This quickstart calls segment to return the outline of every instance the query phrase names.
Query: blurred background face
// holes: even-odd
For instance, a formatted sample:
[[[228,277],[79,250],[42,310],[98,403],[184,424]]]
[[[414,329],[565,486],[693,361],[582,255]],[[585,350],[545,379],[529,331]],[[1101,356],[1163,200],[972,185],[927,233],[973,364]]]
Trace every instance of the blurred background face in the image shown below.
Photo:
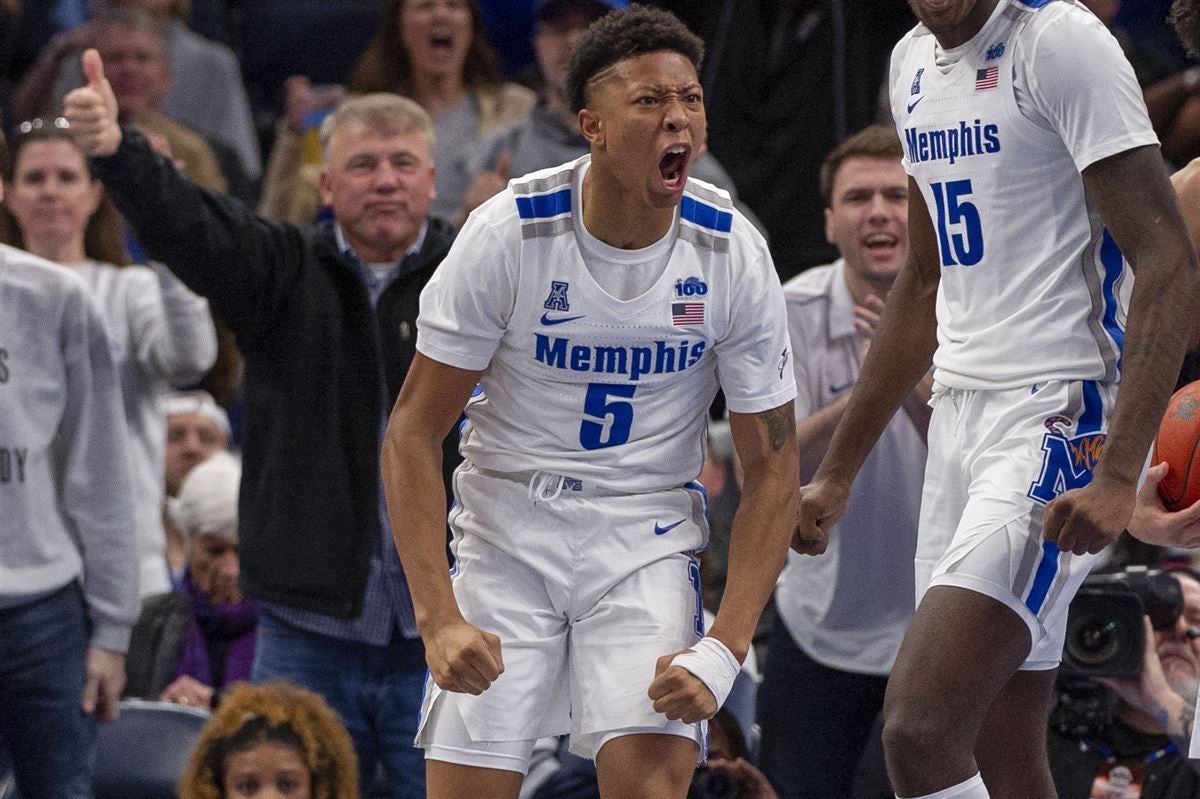
[[[7,189],[5,203],[21,228],[28,246],[42,250],[36,243],[57,243],[76,240],[82,242],[88,220],[98,206],[102,193],[101,185],[91,178],[82,153],[71,142],[60,139],[29,141],[21,148],[14,167],[13,178]]]
[[[907,218],[908,179],[898,159],[849,157],[839,167],[834,177],[829,206],[825,212],[827,241],[836,246],[846,261],[847,266],[868,279],[889,280],[895,277],[905,260],[908,251]]]
[[[1190,701],[1195,697],[1200,676],[1200,638],[1193,640],[1188,637],[1188,627],[1200,627],[1200,583],[1186,575],[1178,574],[1184,600],[1182,616],[1171,629],[1155,632],[1157,651],[1164,673],[1172,689]]]
[[[111,83],[122,117],[146,110],[159,108],[170,87],[170,72],[162,39],[152,32],[119,25],[108,25],[101,29],[96,44],[104,63],[106,75]]]
[[[321,177],[322,200],[330,206],[350,242],[365,260],[381,262],[398,259],[417,236],[434,197],[434,169],[432,151],[423,132],[388,133],[379,131],[360,121],[351,120],[338,127],[329,140],[326,153],[326,168]],[[399,254],[388,254],[398,248]]]
[[[555,14],[552,18],[540,20],[533,41],[534,54],[546,85],[547,94],[564,97],[570,58],[588,25],[605,14],[608,9],[601,4],[584,0],[568,4],[561,13]]]
[[[184,478],[192,468],[216,452],[228,449],[229,443],[222,429],[212,420],[200,413],[190,412],[169,415],[167,419],[167,430],[165,454],[166,482],[167,491],[171,496],[176,495]]]
[[[237,542],[227,537],[206,533],[197,533],[190,537],[189,565],[192,581],[216,604],[232,604],[243,601],[244,595],[238,585],[239,566]]]
[[[466,59],[473,38],[473,14],[467,0],[405,0],[400,15],[401,38],[408,52],[414,72],[420,74],[462,76]]]
[[[1120,0],[1082,0],[1084,5],[1088,7],[1096,17],[1107,25],[1112,21],[1119,9],[1120,5]]]

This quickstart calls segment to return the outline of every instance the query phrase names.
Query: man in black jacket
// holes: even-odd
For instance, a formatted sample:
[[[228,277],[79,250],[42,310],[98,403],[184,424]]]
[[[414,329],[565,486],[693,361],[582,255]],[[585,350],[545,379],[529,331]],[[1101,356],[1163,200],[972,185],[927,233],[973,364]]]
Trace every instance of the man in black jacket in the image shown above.
[[[253,679],[285,678],[322,694],[340,714],[355,742],[364,792],[378,761],[386,767],[395,797],[424,797],[422,754],[412,746],[426,665],[406,583],[392,542],[380,493],[378,456],[385,420],[414,355],[419,292],[451,245],[452,228],[427,214],[434,192],[433,123],[418,105],[393,95],[367,95],[344,103],[327,121],[321,135],[326,164],[319,187],[338,221],[314,227],[272,223],[256,217],[239,202],[198,189],[152,152],[142,136],[117,124],[116,106],[96,52],[83,55],[87,84],[66,98],[67,119],[100,178],[150,254],[170,265],[188,285],[208,299],[234,332],[245,357],[246,422],[241,493],[241,585],[263,604]]]

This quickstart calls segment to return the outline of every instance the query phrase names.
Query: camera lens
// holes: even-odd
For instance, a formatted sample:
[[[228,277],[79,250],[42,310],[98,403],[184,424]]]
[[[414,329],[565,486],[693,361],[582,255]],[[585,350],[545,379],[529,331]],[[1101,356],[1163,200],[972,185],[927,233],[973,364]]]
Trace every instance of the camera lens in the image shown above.
[[[1115,655],[1119,648],[1116,620],[1099,618],[1092,616],[1086,616],[1081,618],[1071,620],[1067,633],[1067,650],[1071,657],[1080,665],[1096,665],[1104,663]]]

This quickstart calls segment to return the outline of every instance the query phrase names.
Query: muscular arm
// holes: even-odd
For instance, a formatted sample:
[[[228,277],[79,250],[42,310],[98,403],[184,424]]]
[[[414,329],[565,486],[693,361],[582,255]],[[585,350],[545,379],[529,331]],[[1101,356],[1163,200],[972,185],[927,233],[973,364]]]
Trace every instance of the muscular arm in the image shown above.
[[[936,297],[941,274],[935,232],[923,198],[916,183],[909,178],[909,211],[910,250],[908,260],[897,278],[859,378],[810,487],[802,490],[797,541],[792,545],[800,551],[819,555],[825,548],[825,533],[844,512],[851,482],[893,415],[929,368],[936,345]]]
[[[742,497],[732,527],[726,588],[710,635],[721,640],[740,661],[745,659],[759,617],[785,561],[788,543],[793,532],[798,485],[796,438],[793,404],[789,403],[754,415],[731,413],[730,420],[733,442],[744,471]]]
[[[445,493],[442,477],[442,441],[463,410],[481,374],[436,362],[417,352],[389,420],[381,452],[382,479],[394,540],[413,600],[416,621],[425,646],[428,665],[437,684],[447,690],[479,694],[503,671],[499,639],[466,623],[453,593],[445,553]]]
[[[1150,146],[1125,151],[1089,166],[1083,173],[1084,186],[1097,205],[1112,236],[1136,273],[1123,350],[1123,376],[1103,452],[1089,487],[1065,493],[1047,507],[1046,538],[1075,553],[1096,552],[1116,538],[1130,520],[1141,469],[1179,371],[1191,332],[1192,317],[1200,295],[1200,270],[1177,199],[1163,169],[1158,148]]]

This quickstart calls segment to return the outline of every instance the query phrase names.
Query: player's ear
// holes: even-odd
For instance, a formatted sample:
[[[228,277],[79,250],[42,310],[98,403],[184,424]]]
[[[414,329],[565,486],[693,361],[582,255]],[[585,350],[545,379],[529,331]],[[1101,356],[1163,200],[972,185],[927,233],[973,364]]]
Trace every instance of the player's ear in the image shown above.
[[[585,107],[579,111],[578,118],[581,133],[590,144],[597,147],[603,147],[605,129],[601,117],[593,110]]]

